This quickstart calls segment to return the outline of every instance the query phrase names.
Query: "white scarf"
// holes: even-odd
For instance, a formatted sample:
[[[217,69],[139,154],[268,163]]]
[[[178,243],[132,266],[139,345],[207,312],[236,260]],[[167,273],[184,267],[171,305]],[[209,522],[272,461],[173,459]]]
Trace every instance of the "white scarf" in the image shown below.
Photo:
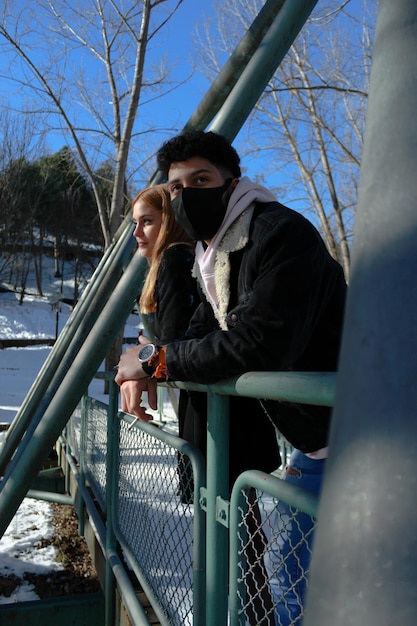
[[[196,251],[196,262],[199,267],[201,276],[205,287],[205,291],[210,297],[212,306],[216,310],[219,305],[219,299],[216,290],[214,275],[217,250],[224,237],[231,226],[236,220],[253,202],[268,203],[272,201],[276,201],[276,197],[267,189],[253,182],[247,177],[243,177],[236,186],[230,198],[224,219],[218,231],[205,250],[202,242],[197,242]]]

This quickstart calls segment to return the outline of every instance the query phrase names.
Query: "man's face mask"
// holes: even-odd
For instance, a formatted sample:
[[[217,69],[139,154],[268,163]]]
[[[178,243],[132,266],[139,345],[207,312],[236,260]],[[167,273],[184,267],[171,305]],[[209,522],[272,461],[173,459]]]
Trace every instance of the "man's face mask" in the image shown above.
[[[227,200],[223,202],[223,196],[233,180],[230,178],[225,181],[224,186],[212,188],[194,188],[188,187],[183,189],[181,193],[177,196],[171,202],[175,215],[177,221],[184,229],[191,238],[198,241],[209,240],[214,236],[222,224],[227,208]]]

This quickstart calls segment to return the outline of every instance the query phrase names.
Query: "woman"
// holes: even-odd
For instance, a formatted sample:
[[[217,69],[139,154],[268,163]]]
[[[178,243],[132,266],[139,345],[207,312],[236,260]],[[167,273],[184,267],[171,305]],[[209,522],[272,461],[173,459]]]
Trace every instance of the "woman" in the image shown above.
[[[142,190],[132,201],[133,212],[132,217],[135,227],[133,234],[137,242],[139,254],[148,259],[149,267],[139,301],[139,309],[145,326],[153,336],[153,341],[164,345],[172,341],[183,339],[191,318],[199,302],[196,282],[191,273],[194,260],[194,247],[190,238],[175,220],[169,194],[164,185],[158,185]],[[179,436],[200,447],[205,439],[205,424],[201,422],[188,405],[188,393],[180,390],[178,411],[179,427]],[[188,502],[192,499],[192,484],[190,470],[180,455],[179,464],[180,484],[183,501]]]
[[[145,322],[150,328],[156,342],[164,344],[170,341],[182,339],[188,327],[190,319],[199,301],[197,293],[196,281],[191,274],[194,258],[194,248],[189,237],[176,221],[171,207],[169,195],[163,184],[144,189],[136,196],[132,203],[135,228],[133,234],[137,242],[139,253],[149,261],[149,268],[139,301],[140,314],[145,318]]]

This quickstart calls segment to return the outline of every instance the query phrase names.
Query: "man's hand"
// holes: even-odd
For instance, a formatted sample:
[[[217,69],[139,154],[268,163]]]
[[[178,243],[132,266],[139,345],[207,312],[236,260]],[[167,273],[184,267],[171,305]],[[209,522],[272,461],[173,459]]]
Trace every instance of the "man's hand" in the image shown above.
[[[117,374],[115,377],[115,381],[120,387],[124,381],[133,380],[138,380],[149,377],[143,370],[142,365],[138,359],[138,353],[142,346],[143,345],[128,347],[125,353],[120,356],[120,360],[117,369]]]
[[[127,380],[121,383],[120,389],[121,405],[121,410],[135,416],[137,419],[148,422],[154,418],[149,414],[147,413],[145,407],[141,407],[142,395],[145,390],[148,394],[148,403],[151,409],[157,410],[157,384],[156,380],[148,378],[143,378],[139,380]]]

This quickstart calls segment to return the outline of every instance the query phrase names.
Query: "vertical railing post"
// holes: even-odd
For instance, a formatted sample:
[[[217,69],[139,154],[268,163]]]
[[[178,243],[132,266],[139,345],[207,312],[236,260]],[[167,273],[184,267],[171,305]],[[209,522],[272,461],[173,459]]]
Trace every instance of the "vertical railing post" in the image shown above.
[[[118,482],[118,468],[120,436],[120,422],[118,418],[118,389],[113,376],[109,382],[109,402],[107,418],[107,452],[106,475],[106,553],[116,553],[116,540],[113,521],[117,506]],[[106,558],[105,585],[105,626],[114,626],[115,622],[115,579],[112,567],[109,558]]]
[[[206,522],[206,512],[200,505],[200,498],[201,488],[206,486],[206,480],[205,461],[201,455],[199,463],[195,463],[196,451],[193,450],[194,497],[194,511],[193,534],[194,538],[193,551],[193,622],[194,626],[206,626]]]
[[[209,391],[208,396],[207,456],[207,584],[206,607],[207,626],[226,626],[227,622],[228,596],[228,529],[218,521],[217,506],[218,498],[229,499],[229,397],[221,396]]]
[[[241,610],[241,599],[246,597],[245,577],[239,567],[239,553],[241,545],[247,545],[247,526],[244,524],[239,528],[240,517],[243,512],[243,517],[246,515],[248,506],[245,490],[241,489],[231,498],[230,521],[230,548],[229,567],[230,587],[236,589],[237,593],[230,594],[230,626],[240,626],[246,622],[245,614]]]
[[[87,449],[88,427],[88,410],[89,402],[88,395],[84,394],[81,399],[81,413],[80,436],[79,463],[79,482],[84,489],[85,485],[85,469]],[[84,536],[85,520],[85,508],[80,489],[77,489],[75,496],[75,508],[76,508],[79,521],[79,531],[80,535]]]

